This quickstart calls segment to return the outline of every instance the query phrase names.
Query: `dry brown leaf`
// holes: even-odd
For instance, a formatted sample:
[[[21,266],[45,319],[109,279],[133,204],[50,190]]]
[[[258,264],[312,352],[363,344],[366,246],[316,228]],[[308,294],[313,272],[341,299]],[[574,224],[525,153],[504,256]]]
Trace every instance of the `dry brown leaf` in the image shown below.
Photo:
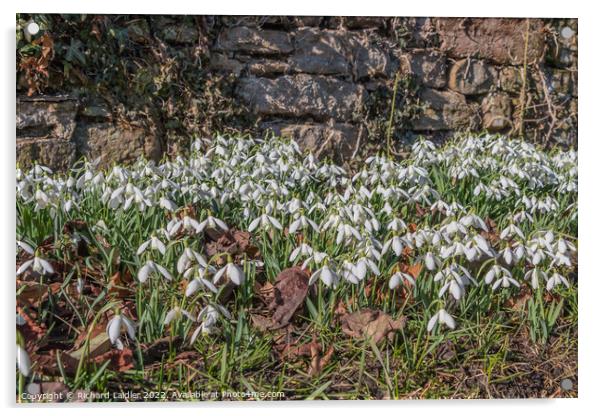
[[[391,316],[381,311],[368,309],[361,310],[341,317],[342,331],[348,335],[355,338],[372,338],[376,343],[387,337],[391,337],[395,331],[402,329],[405,325],[405,316],[396,320],[392,319]]]
[[[303,304],[307,295],[309,277],[307,273],[299,267],[292,267],[284,270],[278,274],[274,288],[274,298],[269,308],[275,310],[272,317],[273,325],[276,327],[286,325],[291,319],[295,313]]]
[[[108,294],[120,298],[125,298],[132,295],[135,291],[129,287],[133,280],[130,272],[126,270],[127,271],[124,273],[117,272],[109,279]]]
[[[407,266],[405,272],[409,274],[415,279],[418,277],[422,269],[422,264],[418,263],[415,263],[415,264]]]
[[[225,232],[221,231],[208,229],[206,232],[207,237],[211,240],[207,245],[206,243],[205,251],[208,257],[212,257],[217,254],[223,253],[227,253],[234,257],[235,261],[239,261],[241,257],[245,256],[252,259],[259,259],[260,257],[259,249],[250,243],[251,234],[245,231],[231,229]]]
[[[61,284],[57,282],[49,284],[31,281],[25,281],[17,280],[17,290],[19,293],[17,296],[17,303],[26,306],[37,307],[48,298],[49,293],[57,294],[60,290]]]

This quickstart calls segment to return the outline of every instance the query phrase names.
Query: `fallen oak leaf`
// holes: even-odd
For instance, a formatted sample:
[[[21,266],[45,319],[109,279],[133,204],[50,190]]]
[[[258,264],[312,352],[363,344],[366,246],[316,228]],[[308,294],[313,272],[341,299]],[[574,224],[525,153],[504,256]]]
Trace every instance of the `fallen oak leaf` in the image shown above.
[[[391,337],[395,331],[402,329],[405,325],[405,316],[396,320],[392,319],[390,315],[378,310],[372,310],[368,308],[346,315],[341,318],[342,329],[344,333],[354,338],[372,338],[376,344],[386,337]]]
[[[48,284],[38,282],[17,280],[17,303],[21,303],[25,306],[37,307],[48,298],[49,293],[57,294],[60,290],[61,284],[57,282]]]
[[[298,267],[293,267],[284,270],[278,274],[274,288],[274,298],[269,307],[275,311],[272,317],[273,324],[273,328],[280,327],[288,324],[291,318],[304,302],[308,292],[308,285],[309,277],[306,271]]]

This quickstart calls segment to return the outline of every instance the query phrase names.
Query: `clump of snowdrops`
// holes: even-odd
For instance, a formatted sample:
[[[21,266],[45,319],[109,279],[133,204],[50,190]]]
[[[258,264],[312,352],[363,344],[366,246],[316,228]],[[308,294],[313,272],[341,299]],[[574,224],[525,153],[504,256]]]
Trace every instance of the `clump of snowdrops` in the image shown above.
[[[573,151],[545,152],[523,141],[488,135],[458,139],[439,149],[426,139],[415,142],[407,159],[396,160],[380,155],[369,157],[361,169],[351,175],[339,166],[302,153],[294,142],[278,138],[262,140],[218,137],[210,141],[195,140],[189,155],[158,163],[140,160],[129,166],[115,165],[108,169],[98,169],[95,163],[84,160],[66,174],[55,174],[41,165],[27,171],[17,169],[17,226],[18,276],[34,272],[42,281],[69,256],[58,247],[43,252],[37,248],[49,235],[58,240],[65,222],[76,219],[84,220],[93,231],[85,235],[73,235],[101,249],[100,265],[108,279],[114,272],[116,263],[125,264],[135,278],[131,285],[135,293],[135,311],[122,312],[118,301],[111,305],[115,313],[105,328],[115,349],[141,338],[149,342],[169,331],[194,344],[202,336],[211,336],[230,324],[250,305],[256,273],[263,273],[272,281],[280,270],[296,265],[305,268],[320,297],[325,299],[357,297],[357,303],[395,313],[401,296],[413,306],[426,333],[449,331],[497,306],[530,292],[529,312],[535,327],[552,324],[555,318],[541,305],[547,293],[558,299],[576,282],[577,218],[577,154]],[[224,252],[207,259],[200,236],[208,232],[223,232],[230,229],[250,231],[263,259],[236,259]],[[20,345],[17,350],[22,374],[27,374],[28,354]],[[82,285],[78,270],[62,270]],[[234,289],[234,297],[222,296],[225,288]],[[377,303],[374,293],[386,293]],[[556,299],[548,309],[559,309]]]

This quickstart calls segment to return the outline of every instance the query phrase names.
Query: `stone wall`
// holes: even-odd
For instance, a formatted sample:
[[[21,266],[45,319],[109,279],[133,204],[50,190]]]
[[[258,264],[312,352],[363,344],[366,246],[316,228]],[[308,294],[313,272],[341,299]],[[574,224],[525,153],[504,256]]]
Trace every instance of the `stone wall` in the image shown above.
[[[31,88],[31,74],[18,67],[17,110],[17,160],[25,166],[36,160],[55,168],[64,168],[80,157],[100,158],[103,163],[131,160],[141,155],[158,160],[165,152],[179,151],[175,137],[212,133],[214,118],[220,117],[240,131],[261,134],[268,131],[295,138],[304,147],[343,161],[372,145],[381,146],[387,133],[394,88],[396,92],[393,137],[397,146],[420,135],[442,140],[458,131],[487,131],[521,135],[544,144],[577,145],[577,20],[571,19],[384,18],[366,17],[244,17],[208,16],[186,17],[103,17],[97,21],[118,26],[132,52],[122,58],[142,66],[153,57],[157,66],[151,72],[152,80],[162,76],[171,89],[185,75],[191,88],[167,91],[168,96],[158,96],[165,86],[130,93],[153,96],[137,108],[128,95],[112,93],[113,86],[94,89],[99,70],[80,64],[80,75],[53,83],[52,75],[35,90]],[[48,66],[64,64],[68,57],[57,52]],[[56,39],[62,25],[54,18],[54,25],[46,31]],[[125,67],[136,81],[141,69]],[[177,106],[179,100],[194,103],[183,109]],[[216,110],[197,116],[207,105]],[[180,116],[192,123],[171,123]],[[85,57],[87,44],[83,41],[80,50]],[[212,80],[228,80],[227,87]],[[214,99],[212,89],[220,92]],[[225,102],[231,107],[226,115]]]

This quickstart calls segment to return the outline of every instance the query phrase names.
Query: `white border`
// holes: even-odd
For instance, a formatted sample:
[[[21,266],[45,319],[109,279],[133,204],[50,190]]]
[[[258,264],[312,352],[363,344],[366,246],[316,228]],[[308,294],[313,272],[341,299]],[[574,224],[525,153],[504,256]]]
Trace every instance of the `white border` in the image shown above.
[[[319,412],[335,412],[364,415],[375,410],[392,414],[406,413],[447,415],[452,414],[505,415],[526,411],[550,414],[590,414],[589,410],[600,404],[602,382],[600,328],[602,315],[599,308],[602,277],[598,265],[602,258],[599,252],[600,247],[602,204],[601,192],[602,142],[600,127],[602,105],[600,47],[602,17],[596,14],[594,7],[572,1],[553,1],[529,2],[525,0],[506,0],[499,2],[480,2],[461,0],[436,0],[417,2],[371,0],[362,2],[313,0],[283,1],[266,0],[205,2],[195,1],[106,0],[94,2],[59,0],[26,0],[10,5],[2,3],[2,58],[0,82],[2,129],[4,136],[0,141],[3,172],[1,184],[2,234],[0,252],[2,256],[2,286],[3,306],[0,379],[3,404],[10,407],[14,401],[14,277],[14,225],[15,89],[15,42],[14,32],[16,12],[146,14],[232,14],[404,16],[579,17],[579,157],[580,173],[579,200],[579,257],[580,261],[579,308],[579,399],[547,400],[506,400],[394,402],[280,403],[244,403],[141,405],[108,405],[92,407],[55,406],[36,409],[46,414],[95,414],[144,412],[150,415],[164,415],[169,412],[242,414],[246,416],[271,414],[302,415]],[[26,406],[8,411],[30,414],[34,408]]]

